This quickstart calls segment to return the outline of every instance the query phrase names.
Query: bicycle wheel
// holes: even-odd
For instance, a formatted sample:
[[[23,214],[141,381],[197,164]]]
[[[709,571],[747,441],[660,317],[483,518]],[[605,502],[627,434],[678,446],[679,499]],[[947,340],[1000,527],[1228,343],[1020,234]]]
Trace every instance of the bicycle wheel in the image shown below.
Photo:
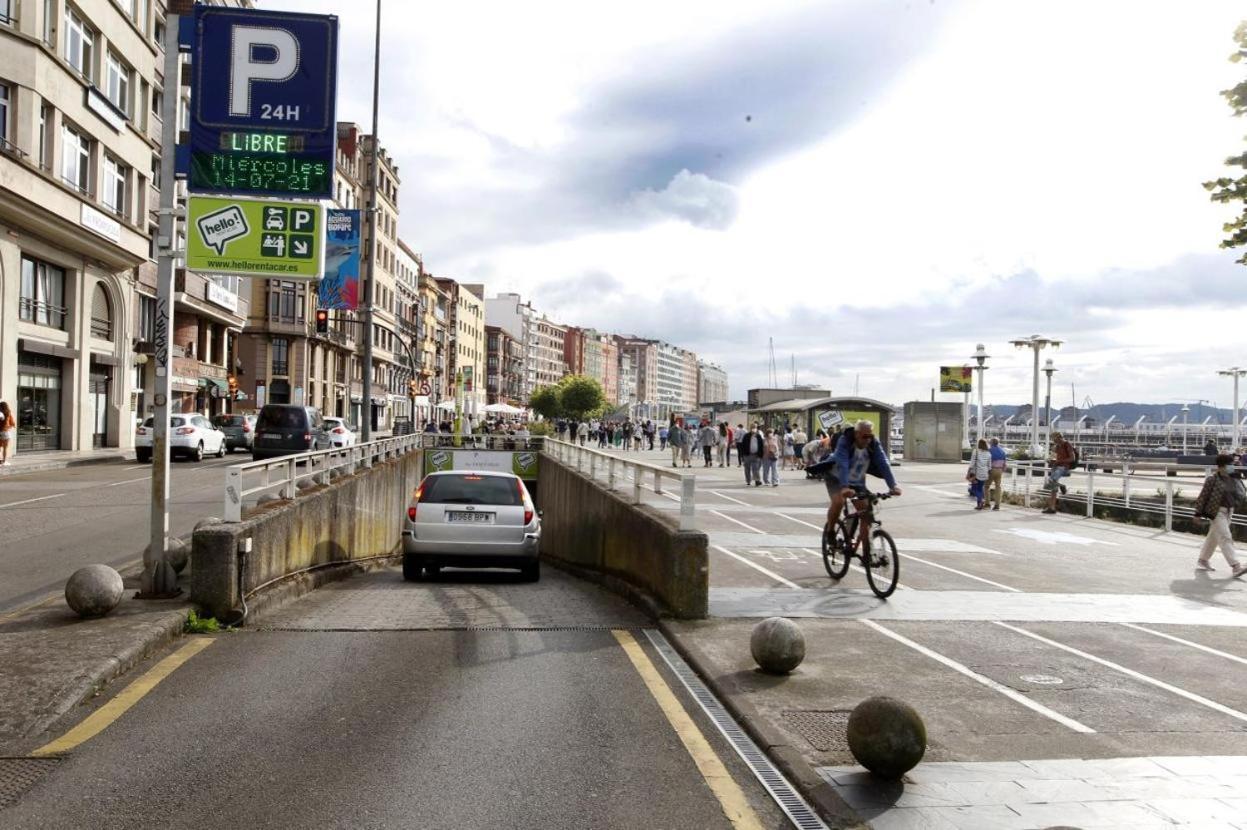
[[[845,531],[844,522],[840,521],[834,529],[825,524],[822,536],[822,552],[824,565],[830,577],[836,580],[842,579],[849,569],[849,558],[845,549],[842,545],[842,539]]]
[[[894,592],[899,578],[899,559],[894,541],[888,532],[877,528],[871,535],[871,550],[862,557],[865,563],[867,580],[873,592],[881,599],[886,599]]]

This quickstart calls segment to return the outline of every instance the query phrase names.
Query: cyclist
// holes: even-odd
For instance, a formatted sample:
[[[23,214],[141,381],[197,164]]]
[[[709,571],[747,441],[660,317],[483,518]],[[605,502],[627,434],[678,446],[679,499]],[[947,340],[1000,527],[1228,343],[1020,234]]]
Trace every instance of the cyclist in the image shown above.
[[[842,431],[836,443],[832,461],[834,465],[825,476],[825,482],[831,501],[828,513],[828,526],[834,529],[843,511],[845,500],[866,492],[866,478],[868,474],[884,479],[888,485],[890,495],[900,496],[902,491],[898,486],[887,459],[878,441],[874,436],[872,423],[867,420],[858,420],[854,426]],[[860,510],[865,509],[865,501],[857,501],[854,505]],[[863,535],[868,531],[867,524],[863,523],[861,529]]]

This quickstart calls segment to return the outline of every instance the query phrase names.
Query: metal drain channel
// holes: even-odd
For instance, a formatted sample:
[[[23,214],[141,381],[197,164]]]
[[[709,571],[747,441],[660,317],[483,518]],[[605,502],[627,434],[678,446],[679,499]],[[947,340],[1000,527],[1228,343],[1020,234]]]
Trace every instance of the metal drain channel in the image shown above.
[[[793,788],[765,754],[739,726],[719,701],[658,630],[648,628],[643,630],[652,645],[706,714],[782,810],[799,830],[830,830],[817,814]]]

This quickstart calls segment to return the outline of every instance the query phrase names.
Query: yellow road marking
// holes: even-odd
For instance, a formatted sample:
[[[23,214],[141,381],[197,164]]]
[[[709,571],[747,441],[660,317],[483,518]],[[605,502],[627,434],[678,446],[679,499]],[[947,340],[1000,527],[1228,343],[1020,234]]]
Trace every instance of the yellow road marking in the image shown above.
[[[744,793],[726,769],[703,735],[631,633],[625,630],[612,630],[613,635],[625,651],[633,665],[679,737],[732,825],[739,830],[761,830],[762,824],[750,806]]]
[[[46,757],[68,752],[97,735],[110,725],[180,666],[214,642],[214,637],[195,637],[175,652],[162,660],[128,686],[115,697],[61,737],[35,750],[31,757]]]

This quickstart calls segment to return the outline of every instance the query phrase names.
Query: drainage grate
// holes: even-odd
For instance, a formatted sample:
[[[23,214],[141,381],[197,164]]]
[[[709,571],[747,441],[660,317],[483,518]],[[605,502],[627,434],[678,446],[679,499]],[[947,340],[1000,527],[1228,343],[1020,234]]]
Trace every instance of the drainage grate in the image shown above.
[[[52,771],[60,761],[56,758],[38,758],[17,757],[13,758],[0,758],[0,809],[9,806],[16,802],[20,796],[33,786],[45,775]]]
[[[751,770],[778,805],[799,830],[828,830],[827,826],[782,775],[770,760],[738,725],[719,701],[674,649],[660,631],[645,628],[647,638],[729,743]]]
[[[786,726],[804,739],[816,750],[826,753],[849,753],[846,734],[851,710],[786,710],[781,715]]]

